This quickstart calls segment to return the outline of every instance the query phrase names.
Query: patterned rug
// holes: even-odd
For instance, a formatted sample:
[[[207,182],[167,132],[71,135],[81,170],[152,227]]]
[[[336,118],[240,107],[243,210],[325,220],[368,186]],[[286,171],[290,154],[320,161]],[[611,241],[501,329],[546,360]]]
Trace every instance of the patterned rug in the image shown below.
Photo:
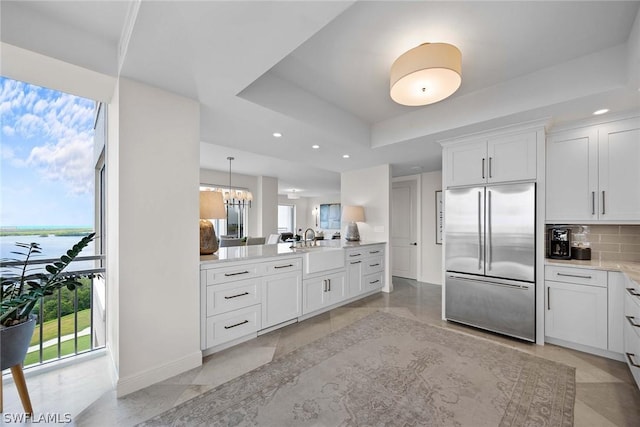
[[[294,351],[186,402],[139,425],[146,426],[475,426],[572,426],[575,394],[575,369],[482,339],[383,312],[377,312],[340,330]]]

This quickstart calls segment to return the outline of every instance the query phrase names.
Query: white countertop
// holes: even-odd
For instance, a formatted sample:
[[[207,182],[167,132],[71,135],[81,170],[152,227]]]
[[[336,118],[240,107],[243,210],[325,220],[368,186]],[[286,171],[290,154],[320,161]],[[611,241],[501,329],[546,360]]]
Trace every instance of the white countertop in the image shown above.
[[[291,247],[291,243],[279,243],[279,244],[236,246],[219,248],[216,254],[200,256],[200,265],[213,263],[239,261],[282,256],[301,255],[305,252],[305,247],[293,249]],[[386,243],[384,242],[375,242],[369,241],[351,242],[335,239],[337,240],[320,240],[315,242],[321,247],[343,248],[344,249]]]
[[[597,260],[590,260],[586,261],[578,260],[567,260],[553,259],[545,258],[545,265],[556,265],[568,267],[578,267],[612,271],[619,271],[627,274],[627,276],[640,285],[640,262],[601,261]]]

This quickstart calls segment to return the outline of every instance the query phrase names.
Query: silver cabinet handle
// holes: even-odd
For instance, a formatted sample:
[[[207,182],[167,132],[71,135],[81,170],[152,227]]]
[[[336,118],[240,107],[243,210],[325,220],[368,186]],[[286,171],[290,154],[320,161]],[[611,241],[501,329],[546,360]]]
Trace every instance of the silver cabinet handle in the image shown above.
[[[289,265],[275,266],[273,267],[276,269],[286,268],[293,267],[293,264],[287,264]]]
[[[492,178],[492,157],[489,157],[489,168],[488,166],[489,174],[489,178]]]
[[[592,201],[591,199],[592,205],[592,215],[595,215],[595,191],[592,191]]]
[[[605,212],[605,192],[603,189],[602,194],[602,213],[604,216]]]
[[[355,253],[357,254],[349,254],[349,257],[358,257],[362,255],[359,253]]]
[[[639,293],[633,288],[626,288],[627,292],[632,295],[638,297],[640,297],[640,293]]]
[[[368,283],[371,284],[379,283],[381,281],[378,279],[375,280]]]
[[[482,235],[481,230],[482,226],[481,209],[481,201],[482,195],[480,191],[478,191],[478,270],[482,269]]]
[[[357,260],[359,261],[350,262],[351,266],[352,265],[358,264],[362,262],[361,260]]]
[[[482,179],[485,179],[485,158],[482,158]]]
[[[239,322],[239,323],[228,326],[224,326],[225,329],[229,329],[237,327],[245,324],[250,322],[247,320],[243,320],[245,321]]]
[[[580,275],[568,274],[557,272],[557,276],[573,277],[577,278],[590,279],[593,277],[589,275]]]
[[[240,275],[244,274],[248,274],[250,272],[248,271],[241,271],[243,272],[229,273],[225,273],[225,275],[226,277]]]
[[[632,358],[636,356],[634,354],[630,353],[627,352],[626,355],[629,362],[632,366],[640,368],[640,364],[634,363],[636,362]]]
[[[370,254],[376,254],[381,252],[378,250],[374,250],[376,251],[369,251]]]
[[[381,265],[378,263],[374,263],[376,264],[370,264],[369,267],[373,267]]]
[[[550,310],[550,287],[547,287],[547,309]]]
[[[243,296],[249,295],[249,292],[245,292],[240,294],[229,296],[225,296],[224,298],[228,300],[229,299],[231,299]]]

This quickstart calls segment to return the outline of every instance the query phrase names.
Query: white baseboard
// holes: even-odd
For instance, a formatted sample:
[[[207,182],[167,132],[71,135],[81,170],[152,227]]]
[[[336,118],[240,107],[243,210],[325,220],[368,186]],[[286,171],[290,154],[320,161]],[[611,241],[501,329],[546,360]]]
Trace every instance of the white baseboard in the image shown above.
[[[167,379],[184,372],[202,365],[202,351],[196,351],[179,359],[160,366],[149,369],[132,376],[124,378],[119,378],[116,388],[117,397],[119,398],[136,391]]]
[[[607,358],[623,362],[626,362],[625,356],[619,353],[597,348],[579,344],[570,342],[555,338],[545,337],[545,342],[550,344],[554,344],[560,346],[583,352],[588,353]]]

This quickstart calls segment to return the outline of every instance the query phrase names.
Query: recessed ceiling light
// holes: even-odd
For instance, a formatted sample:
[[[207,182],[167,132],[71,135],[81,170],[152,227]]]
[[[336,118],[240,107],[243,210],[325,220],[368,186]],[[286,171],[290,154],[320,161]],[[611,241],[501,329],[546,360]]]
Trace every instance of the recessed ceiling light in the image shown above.
[[[349,154],[344,154],[342,157],[346,159],[350,157]]]
[[[320,147],[319,145],[315,144],[311,146],[313,147],[311,148],[315,149],[319,149]]]
[[[275,138],[279,138],[282,137],[282,134],[278,132],[274,132],[273,135]]]
[[[599,115],[604,114],[610,111],[608,110],[610,109],[600,109],[598,110],[593,112],[593,115]]]

